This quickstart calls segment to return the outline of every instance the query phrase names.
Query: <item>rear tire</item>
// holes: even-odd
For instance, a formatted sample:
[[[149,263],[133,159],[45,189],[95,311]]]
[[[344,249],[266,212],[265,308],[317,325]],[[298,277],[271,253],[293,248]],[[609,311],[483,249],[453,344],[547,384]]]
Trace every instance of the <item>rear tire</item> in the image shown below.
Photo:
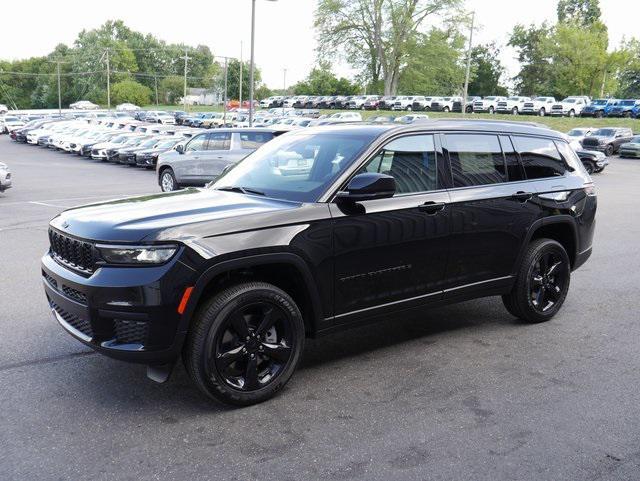
[[[590,174],[590,175],[597,171],[595,166],[593,162],[588,161],[584,161],[583,164],[584,167],[588,174]]]
[[[609,144],[605,149],[604,152],[607,157],[611,156],[614,154],[614,150],[615,150],[613,145]]]
[[[443,112],[445,113],[449,113],[450,111],[450,110],[448,106],[446,106],[443,108]]]
[[[488,113],[491,115],[495,114],[494,113],[494,109],[491,105],[488,110]]]
[[[537,323],[550,320],[561,308],[567,295],[570,282],[570,260],[563,246],[554,240],[544,238],[533,241],[528,247],[521,261],[514,286],[510,293],[501,297],[507,310],[516,317],[526,322]]]
[[[227,288],[207,301],[198,311],[186,340],[183,355],[185,368],[196,385],[204,394],[215,401],[238,406],[246,406],[262,402],[272,397],[284,387],[293,374],[300,360],[304,345],[304,324],[300,311],[291,297],[279,288],[263,282],[250,282]]]

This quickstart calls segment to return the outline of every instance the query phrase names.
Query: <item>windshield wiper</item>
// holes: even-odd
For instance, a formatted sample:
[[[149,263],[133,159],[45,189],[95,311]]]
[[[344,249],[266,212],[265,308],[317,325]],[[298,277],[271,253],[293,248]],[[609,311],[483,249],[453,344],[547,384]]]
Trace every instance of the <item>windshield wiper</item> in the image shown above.
[[[223,186],[215,189],[217,190],[234,192],[238,192],[246,195],[247,194],[252,194],[264,196],[266,194],[265,193],[257,190],[245,187],[235,186]]]

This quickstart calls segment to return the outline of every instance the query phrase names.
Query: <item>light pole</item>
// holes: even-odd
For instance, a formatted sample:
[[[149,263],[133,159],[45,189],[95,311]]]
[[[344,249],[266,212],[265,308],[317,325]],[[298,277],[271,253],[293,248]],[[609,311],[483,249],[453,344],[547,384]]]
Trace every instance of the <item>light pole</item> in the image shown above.
[[[250,92],[249,99],[249,127],[252,127],[253,123],[254,93],[254,48],[255,26],[255,8],[256,0],[252,0],[251,25],[251,36],[250,59],[250,84],[249,88]],[[278,0],[267,0],[274,2]]]

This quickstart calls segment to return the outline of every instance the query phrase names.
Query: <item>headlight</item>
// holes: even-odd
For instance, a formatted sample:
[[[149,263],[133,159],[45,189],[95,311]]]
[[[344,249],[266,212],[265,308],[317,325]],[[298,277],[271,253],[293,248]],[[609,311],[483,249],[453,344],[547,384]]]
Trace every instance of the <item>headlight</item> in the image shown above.
[[[167,262],[177,251],[178,247],[174,245],[150,246],[126,246],[96,245],[102,257],[107,263],[114,264],[161,264]]]

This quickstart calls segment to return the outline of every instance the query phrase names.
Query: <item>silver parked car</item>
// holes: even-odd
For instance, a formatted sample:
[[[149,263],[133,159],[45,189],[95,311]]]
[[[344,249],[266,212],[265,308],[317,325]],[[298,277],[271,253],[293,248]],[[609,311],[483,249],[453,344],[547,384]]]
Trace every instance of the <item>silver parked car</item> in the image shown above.
[[[162,191],[167,192],[179,189],[184,186],[203,186],[221,175],[225,168],[238,162],[265,143],[269,141],[282,132],[273,129],[259,128],[228,128],[209,131],[195,136],[184,144],[178,144],[174,149],[159,156],[157,165],[158,181]]]
[[[1,162],[0,163],[0,193],[8,189],[12,186],[11,174],[7,165]]]

